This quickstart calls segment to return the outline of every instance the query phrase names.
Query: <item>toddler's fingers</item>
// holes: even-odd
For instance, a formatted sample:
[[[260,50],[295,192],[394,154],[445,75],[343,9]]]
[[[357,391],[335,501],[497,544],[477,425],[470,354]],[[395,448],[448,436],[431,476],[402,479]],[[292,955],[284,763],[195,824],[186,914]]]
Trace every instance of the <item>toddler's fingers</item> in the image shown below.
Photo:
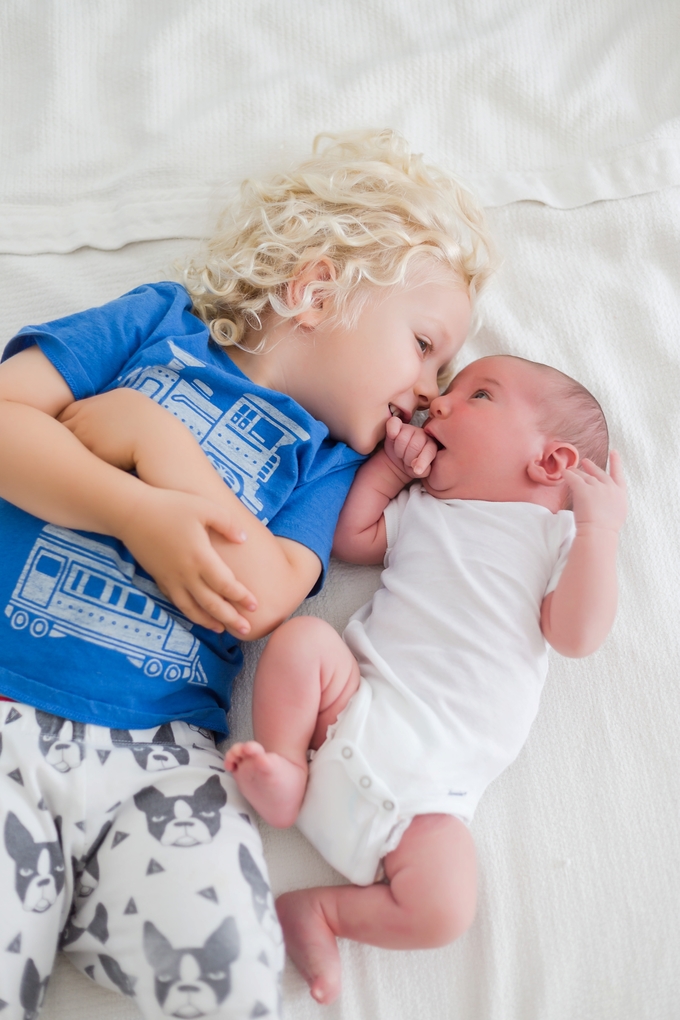
[[[239,544],[246,541],[247,535],[242,526],[233,521],[228,513],[214,504],[207,512],[204,520],[205,526],[209,527],[216,531],[223,536],[229,541]]]
[[[215,621],[231,633],[241,637],[247,635],[251,629],[251,623],[239,613],[231,603],[221,598],[206,583],[200,582],[192,586],[190,594],[200,608]]]
[[[193,623],[219,634],[225,630],[224,625],[204,610],[186,589],[180,588],[171,590],[162,588],[163,592],[181,612],[185,616]]]
[[[211,547],[209,556],[199,569],[201,581],[220,597],[232,603],[240,604],[245,609],[252,612],[257,609],[257,600],[242,582],[238,581],[231,570]]]

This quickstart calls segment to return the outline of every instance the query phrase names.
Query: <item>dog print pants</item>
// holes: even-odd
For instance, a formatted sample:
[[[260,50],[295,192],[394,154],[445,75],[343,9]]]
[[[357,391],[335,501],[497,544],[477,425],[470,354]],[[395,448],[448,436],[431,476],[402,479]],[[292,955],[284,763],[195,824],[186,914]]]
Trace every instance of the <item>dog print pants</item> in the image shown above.
[[[19,703],[0,701],[0,1012],[3,1020],[35,1020],[42,1004],[57,948],[62,948],[89,979],[132,998],[144,1017],[227,1020],[280,1016],[279,991],[284,949],[268,883],[259,835],[209,733],[184,723],[165,724],[150,731],[125,731],[75,723]]]

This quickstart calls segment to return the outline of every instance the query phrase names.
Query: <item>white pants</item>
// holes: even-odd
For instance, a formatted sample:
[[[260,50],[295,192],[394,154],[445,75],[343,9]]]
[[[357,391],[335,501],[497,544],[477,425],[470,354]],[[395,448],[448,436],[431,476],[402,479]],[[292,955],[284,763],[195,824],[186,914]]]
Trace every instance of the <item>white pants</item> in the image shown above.
[[[145,1017],[215,1018],[278,1017],[280,977],[284,954],[258,833],[210,735],[184,723],[167,724],[154,730],[129,732],[73,723],[18,703],[0,702],[0,1008],[4,1020],[34,1019],[42,1003],[58,943],[89,979],[132,998]]]

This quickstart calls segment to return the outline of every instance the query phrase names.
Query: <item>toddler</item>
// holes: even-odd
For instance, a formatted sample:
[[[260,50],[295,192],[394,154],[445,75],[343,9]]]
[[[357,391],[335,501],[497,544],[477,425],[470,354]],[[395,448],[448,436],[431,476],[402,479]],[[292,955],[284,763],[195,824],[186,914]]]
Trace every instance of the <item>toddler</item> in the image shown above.
[[[318,1002],[331,1002],[339,992],[338,935],[389,948],[421,948],[449,943],[469,927],[475,911],[475,854],[468,826],[483,791],[519,753],[535,716],[547,667],[546,641],[565,656],[591,654],[608,635],[616,610],[616,548],[625,513],[624,483],[615,452],[607,475],[607,429],[600,406],[582,386],[552,368],[512,357],[488,357],[470,364],[432,404],[423,430],[392,420],[384,448],[359,470],[339,520],[333,549],[341,558],[360,563],[386,562],[381,585],[371,601],[352,617],[341,639],[327,623],[313,618],[294,618],[274,632],[258,665],[254,693],[255,741],[233,745],[225,761],[245,796],[269,823],[284,827],[294,822],[332,865],[355,885],[288,892],[276,902],[288,949]]]
[[[146,1018],[278,1016],[278,986],[284,954],[258,835],[214,742],[225,734],[231,684],[243,661],[237,637],[257,638],[281,622],[322,581],[340,508],[359,464],[383,438],[393,410],[406,419],[430,401],[468,330],[472,303],[491,267],[481,212],[460,185],[428,167],[389,131],[329,141],[313,158],[268,181],[246,183],[215,237],[187,268],[185,286],[168,282],[143,286],[101,307],[22,330],[7,346],[0,370],[0,848],[0,1009],[8,1020],[38,1015],[58,941],[88,978],[132,998]]]

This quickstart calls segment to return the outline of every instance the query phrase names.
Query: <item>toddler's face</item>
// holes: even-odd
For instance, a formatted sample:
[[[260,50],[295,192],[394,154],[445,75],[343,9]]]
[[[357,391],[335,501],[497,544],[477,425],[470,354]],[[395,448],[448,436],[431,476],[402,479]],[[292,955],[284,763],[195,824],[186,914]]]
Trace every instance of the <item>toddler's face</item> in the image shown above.
[[[432,279],[369,298],[353,327],[348,328],[336,322],[320,325],[315,331],[316,357],[306,376],[303,406],[328,425],[332,437],[342,440],[360,453],[370,453],[385,436],[385,426],[394,409],[407,422],[417,409],[426,407],[438,393],[437,376],[462,346],[469,328],[471,310],[469,297],[454,278],[440,272]]]
[[[510,358],[488,357],[472,363],[456,376],[446,392],[431,402],[430,417],[424,426],[425,430],[440,446],[429,475],[423,483],[428,493],[441,499],[454,498],[496,501],[520,501],[525,497],[527,476],[526,469],[533,457],[540,456],[544,442],[538,421],[538,398],[540,394],[540,380],[528,364]]]

